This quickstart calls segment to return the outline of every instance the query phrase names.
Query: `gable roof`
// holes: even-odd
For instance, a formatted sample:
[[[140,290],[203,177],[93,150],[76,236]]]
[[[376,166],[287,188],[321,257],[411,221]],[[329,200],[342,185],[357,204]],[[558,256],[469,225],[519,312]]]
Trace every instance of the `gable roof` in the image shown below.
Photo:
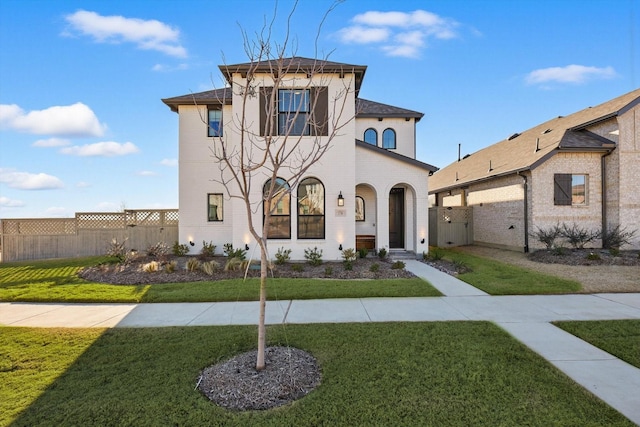
[[[415,118],[417,123],[425,114],[415,111],[401,108],[368,100],[360,98],[356,98],[356,117],[363,118],[382,118],[386,117],[397,118]]]
[[[219,68],[228,83],[231,84],[232,80],[232,74],[239,73],[245,78],[249,71],[256,73],[264,73],[277,74],[278,72],[289,73],[318,74],[338,74],[342,76],[353,73],[355,76],[355,92],[357,97],[367,67],[362,65],[356,65],[336,62],[319,59],[301,57],[295,56],[296,57],[275,59],[270,60],[229,65],[220,65]]]
[[[594,124],[616,117],[640,102],[640,88],[633,91],[594,107],[589,107],[565,117],[561,116],[550,120],[521,133],[517,133],[504,140],[478,151],[451,164],[435,173],[430,180],[430,193],[456,188],[470,183],[532,169],[545,161],[559,151],[609,151],[615,147],[615,142],[591,132],[585,129]]]
[[[381,155],[409,164],[428,171],[432,173],[438,170],[438,168],[429,164],[425,163],[409,157],[405,156],[399,154],[365,142],[361,140],[355,139],[356,148],[361,148],[369,150]]]

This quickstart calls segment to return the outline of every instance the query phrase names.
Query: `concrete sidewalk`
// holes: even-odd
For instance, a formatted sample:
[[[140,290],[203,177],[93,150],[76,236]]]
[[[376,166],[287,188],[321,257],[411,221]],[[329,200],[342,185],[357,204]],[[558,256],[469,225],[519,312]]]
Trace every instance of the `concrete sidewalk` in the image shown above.
[[[379,298],[271,301],[267,303],[267,324],[282,324],[409,321],[413,322],[470,320],[494,322],[584,387],[640,426],[640,370],[554,326],[549,322],[567,320],[640,319],[640,294],[550,295],[528,296],[491,296],[459,280],[418,261],[406,261],[407,269],[427,280],[447,296],[426,298]],[[0,303],[0,325],[31,327],[148,327],[221,325],[249,325],[257,323],[258,302],[221,302],[217,303],[127,304],[54,304]]]

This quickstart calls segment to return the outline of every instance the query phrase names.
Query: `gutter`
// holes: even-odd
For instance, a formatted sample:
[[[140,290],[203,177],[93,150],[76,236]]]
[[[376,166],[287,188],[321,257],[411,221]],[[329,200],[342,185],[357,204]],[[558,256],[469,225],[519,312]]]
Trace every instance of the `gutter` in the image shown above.
[[[606,174],[606,160],[605,158],[612,154],[613,150],[608,151],[608,152],[601,156],[601,192],[602,196],[601,205],[601,214],[602,224],[601,228],[602,232],[602,236],[606,235],[607,231],[607,193],[606,189],[607,185]]]

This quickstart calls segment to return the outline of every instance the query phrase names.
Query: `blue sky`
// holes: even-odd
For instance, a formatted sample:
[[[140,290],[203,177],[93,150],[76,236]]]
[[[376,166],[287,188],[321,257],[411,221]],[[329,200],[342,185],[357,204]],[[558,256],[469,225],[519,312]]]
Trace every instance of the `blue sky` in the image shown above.
[[[177,117],[160,99],[221,87],[218,65],[246,62],[242,40],[242,30],[252,38],[275,13],[273,0],[93,1],[4,0],[0,2],[0,218],[72,217],[76,212],[178,207],[177,156]],[[360,97],[425,113],[417,128],[417,158],[441,168],[456,160],[460,143],[463,156],[547,120],[598,104],[637,88],[640,84],[640,0],[508,0],[370,1],[346,0],[327,16],[318,39],[319,56],[330,53],[329,60],[368,66]],[[301,0],[292,18],[291,33],[298,47],[291,54],[314,57],[316,30],[331,1]],[[272,39],[280,42],[292,1],[279,1]]]

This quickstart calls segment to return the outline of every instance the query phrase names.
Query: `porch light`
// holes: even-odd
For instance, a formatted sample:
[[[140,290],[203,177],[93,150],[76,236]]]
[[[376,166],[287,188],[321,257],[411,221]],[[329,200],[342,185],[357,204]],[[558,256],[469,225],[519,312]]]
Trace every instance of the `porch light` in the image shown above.
[[[195,244],[192,239],[191,241],[190,239],[189,244],[192,246],[196,245]]]
[[[423,237],[420,242],[422,244],[426,243],[425,242],[425,240]]]
[[[249,248],[249,244],[245,244],[245,250],[248,251],[249,251],[250,247]]]
[[[343,249],[343,248],[342,244],[339,244],[339,248],[338,248],[341,252]]]
[[[344,205],[344,198],[341,192],[340,190],[340,192],[337,199],[337,204],[339,207],[343,207]]]

